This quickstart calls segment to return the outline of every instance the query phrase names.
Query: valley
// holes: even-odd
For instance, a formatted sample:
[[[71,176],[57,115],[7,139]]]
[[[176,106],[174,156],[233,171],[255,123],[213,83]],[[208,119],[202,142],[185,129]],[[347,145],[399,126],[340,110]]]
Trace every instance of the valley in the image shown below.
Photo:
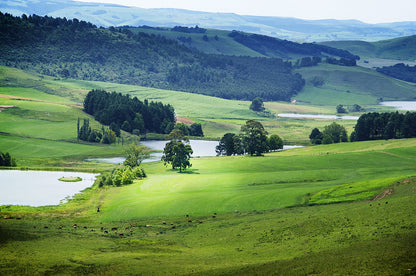
[[[1,167],[1,171],[26,174],[22,188],[1,177],[0,216],[0,275],[414,275],[416,271],[416,193],[416,138],[407,138],[415,123],[406,121],[415,118],[382,103],[416,100],[415,84],[382,74],[370,66],[357,66],[365,59],[414,61],[412,37],[375,42],[332,41],[319,44],[294,42],[241,32],[191,27],[144,27],[98,28],[82,21],[32,16],[18,18],[2,14],[2,23],[15,27],[16,33],[0,26],[0,34],[8,38],[0,44],[0,117],[0,153],[9,153],[17,166]],[[131,165],[101,162],[102,159],[131,157],[134,147],[144,156],[145,151],[139,145],[171,140],[175,152],[186,138],[201,146],[208,139],[211,148],[229,133],[233,134],[233,148],[244,144],[249,132],[248,121],[259,124],[267,135],[278,135],[284,145],[303,145],[289,150],[267,150],[257,155],[244,149],[246,154],[227,156],[196,156],[189,159],[191,166],[179,167],[165,161],[144,162],[136,155]],[[35,198],[47,180],[36,181],[29,173],[42,175],[45,170],[52,176],[52,186],[74,187],[82,177],[91,182],[60,203],[32,204],[23,205],[1,202],[12,194]],[[171,106],[178,128],[161,128],[162,120],[144,108],[151,106]],[[367,113],[388,115],[360,125],[373,130],[368,136],[375,140],[352,142],[361,118]],[[320,142],[311,136],[314,130],[328,131],[329,126],[342,128],[347,136],[345,142],[328,141],[321,132]],[[85,141],[79,137],[86,123],[98,135],[108,133],[113,140],[107,143],[100,137]],[[201,125],[203,136],[180,136],[193,124]],[[111,121],[115,126],[100,123],[97,119],[112,113],[120,121]],[[260,112],[252,110],[253,98],[263,96]],[[101,95],[87,105],[86,97],[92,90]],[[117,105],[104,107],[112,92]],[[135,120],[139,127],[125,127]],[[47,198],[53,187],[41,194]],[[19,36],[30,29],[38,32]]]

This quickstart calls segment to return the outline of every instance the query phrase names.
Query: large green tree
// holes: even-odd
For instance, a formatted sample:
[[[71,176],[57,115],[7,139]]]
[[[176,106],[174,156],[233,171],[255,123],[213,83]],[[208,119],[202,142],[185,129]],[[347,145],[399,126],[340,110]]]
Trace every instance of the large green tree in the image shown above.
[[[347,142],[348,138],[347,133],[345,127],[344,127],[340,125],[335,122],[332,123],[332,124],[325,126],[323,132],[322,131],[323,137],[322,144],[327,144],[343,142]]]
[[[255,155],[260,156],[264,153],[268,151],[267,137],[267,133],[261,123],[257,121],[253,120],[248,120],[245,125],[241,126],[241,134],[244,150],[244,151],[252,156]]]
[[[172,165],[175,167],[179,167],[180,172],[181,172],[187,168],[192,166],[190,162],[191,154],[194,152],[189,144],[185,144],[181,142],[178,142],[177,144],[173,146],[173,154]]]
[[[237,154],[235,149],[234,138],[236,135],[233,133],[226,133],[221,139],[218,146],[216,146],[216,151],[217,155],[223,155],[230,156],[234,154]]]
[[[189,163],[190,156],[193,152],[190,145],[183,143],[189,141],[187,137],[184,134],[182,130],[178,129],[173,129],[167,137],[171,140],[165,145],[163,153],[161,160],[163,161],[165,165],[172,164],[172,169],[179,168],[180,172],[184,169],[191,166],[190,161]]]
[[[275,151],[281,149],[283,149],[283,140],[277,134],[273,134],[269,136],[267,142],[269,150],[270,151]]]
[[[146,147],[142,145],[134,143],[131,143],[127,148],[125,152],[126,154],[126,159],[123,164],[132,168],[134,168],[140,165],[142,161],[148,158],[149,158],[150,154],[149,149]]]
[[[257,97],[253,99],[251,105],[250,104],[250,109],[254,111],[264,111],[265,107],[264,109],[264,104],[262,98],[258,97]]]

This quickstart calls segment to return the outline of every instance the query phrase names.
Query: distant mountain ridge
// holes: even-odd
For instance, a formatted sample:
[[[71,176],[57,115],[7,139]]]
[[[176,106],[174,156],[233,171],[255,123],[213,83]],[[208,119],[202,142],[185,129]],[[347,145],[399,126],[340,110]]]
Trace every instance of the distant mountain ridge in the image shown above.
[[[46,1],[30,0],[17,0],[0,2],[0,11],[18,16],[26,14],[46,15],[56,17],[77,18],[103,27],[116,26],[140,26],[145,25],[163,27],[173,27],[178,25],[187,26],[193,26],[198,25],[202,27],[227,30],[236,30],[266,35],[296,41],[307,41],[352,40],[375,41],[388,39],[416,34],[416,22],[403,22],[376,24],[369,24],[354,20],[304,20],[292,18],[276,17],[249,16],[225,13],[214,13],[193,11],[177,9],[147,9],[110,4],[80,2],[68,0],[50,0]]]

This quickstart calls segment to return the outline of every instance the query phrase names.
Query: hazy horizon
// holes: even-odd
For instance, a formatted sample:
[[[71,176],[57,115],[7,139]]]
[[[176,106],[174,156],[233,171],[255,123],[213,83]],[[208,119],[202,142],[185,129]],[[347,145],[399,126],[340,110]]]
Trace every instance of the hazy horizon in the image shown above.
[[[398,0],[394,1],[386,0],[317,0],[313,1],[307,0],[294,0],[290,1],[280,0],[260,0],[256,1],[218,0],[205,1],[199,0],[174,0],[176,1],[163,0],[76,0],[82,2],[109,3],[144,8],[173,8],[199,11],[225,13],[233,13],[241,15],[269,16],[282,17],[291,17],[308,20],[323,20],[327,19],[348,20],[358,20],[367,23],[385,23],[409,21],[416,21],[416,1],[412,0]]]

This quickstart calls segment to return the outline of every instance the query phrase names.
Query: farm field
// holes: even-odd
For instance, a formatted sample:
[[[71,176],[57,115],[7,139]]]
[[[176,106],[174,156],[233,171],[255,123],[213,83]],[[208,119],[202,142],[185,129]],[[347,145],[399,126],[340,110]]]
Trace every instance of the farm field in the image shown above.
[[[125,187],[91,188],[66,204],[55,207],[39,207],[1,206],[0,267],[6,274],[196,274],[200,275],[269,274],[319,274],[378,275],[411,275],[415,269],[415,193],[415,161],[416,139],[394,141],[350,143],[302,148],[269,154],[264,157],[243,157],[201,158],[192,160],[193,166],[186,174],[179,174],[158,162],[144,165],[148,178]],[[100,213],[95,211],[100,205]]]

